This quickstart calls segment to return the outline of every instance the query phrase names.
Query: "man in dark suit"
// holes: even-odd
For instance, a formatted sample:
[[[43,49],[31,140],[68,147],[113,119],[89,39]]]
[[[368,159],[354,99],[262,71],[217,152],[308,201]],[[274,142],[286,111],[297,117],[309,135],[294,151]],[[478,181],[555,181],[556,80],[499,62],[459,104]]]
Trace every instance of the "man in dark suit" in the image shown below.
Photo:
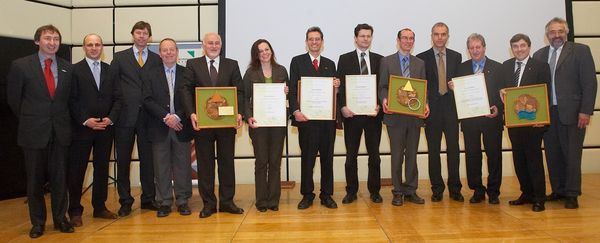
[[[428,165],[432,191],[431,201],[438,202],[442,200],[445,187],[441,172],[441,160],[440,158],[442,133],[445,136],[448,177],[447,181],[450,198],[461,203],[464,199],[461,193],[461,186],[459,171],[459,165],[458,122],[453,92],[447,88],[447,82],[457,75],[458,68],[462,61],[461,54],[446,47],[449,36],[449,28],[445,23],[439,22],[433,25],[431,35],[433,46],[434,47],[416,56],[425,61],[427,77],[427,95],[431,112],[430,116],[426,121],[425,131],[428,148]]]
[[[369,50],[371,46],[373,30],[372,26],[365,24],[358,24],[354,30],[354,38],[357,49],[340,56],[338,63],[338,76],[340,80],[339,98],[337,103],[344,123],[344,136],[346,148],[346,153],[345,172],[347,185],[346,188],[346,195],[342,201],[345,204],[351,203],[357,199],[357,194],[359,185],[358,176],[357,158],[361,137],[364,130],[365,136],[365,143],[369,157],[368,158],[368,181],[367,183],[371,201],[377,203],[381,203],[382,199],[379,192],[381,187],[380,170],[380,165],[381,161],[379,151],[382,127],[382,119],[383,115],[378,104],[375,110],[375,115],[357,115],[346,106],[346,102],[345,85],[346,75],[360,75],[378,74],[379,62],[382,56]]]
[[[107,196],[109,160],[114,134],[112,126],[117,120],[120,107],[118,86],[109,77],[108,73],[109,65],[101,61],[103,46],[101,37],[95,34],[89,34],[84,37],[83,44],[83,49],[85,53],[85,58],[73,66],[73,73],[71,93],[69,104],[72,117],[73,137],[73,142],[70,148],[70,155],[68,169],[69,201],[69,209],[70,223],[76,227],[82,226],[82,214],[84,209],[81,204],[82,188],[90,153],[93,146],[93,187],[92,194],[93,218],[117,219],[117,215],[107,209],[105,203]]]
[[[181,215],[190,215],[191,211],[188,205],[188,200],[192,197],[191,166],[191,126],[190,119],[186,119],[182,106],[180,98],[183,85],[185,83],[184,66],[177,65],[178,51],[176,43],[173,39],[167,38],[160,41],[159,50],[163,65],[151,70],[148,76],[144,78],[143,92],[144,98],[144,107],[149,115],[147,123],[149,140],[152,144],[155,174],[157,201],[159,205],[157,217],[164,217],[170,214],[173,201],[173,194],[175,194],[177,209]]]
[[[512,145],[513,161],[516,174],[520,184],[520,189],[522,193],[518,199],[509,201],[509,205],[521,205],[533,203],[532,210],[535,212],[540,212],[545,210],[545,177],[541,147],[542,138],[546,128],[542,125],[534,125],[536,126],[508,128],[509,137]],[[514,57],[504,62],[498,74],[498,79],[503,81],[503,89],[500,90],[501,97],[506,106],[507,101],[512,108],[513,101],[504,100],[505,92],[504,88],[524,86],[538,84],[548,84],[550,81],[550,70],[548,64],[529,57],[531,41],[528,36],[524,34],[516,34],[510,40],[511,49]]]
[[[197,125],[195,94],[195,87],[237,87],[238,112],[244,111],[242,78],[237,61],[219,56],[221,51],[221,37],[216,33],[207,33],[204,37],[203,42],[204,56],[192,59],[187,62],[186,82],[183,87],[182,97],[185,114],[190,117],[192,125],[195,131],[194,136],[198,167],[198,188],[203,201],[203,208],[198,217],[205,218],[210,216],[217,211],[217,199],[214,192],[215,178],[215,159],[217,159],[219,180],[219,211],[235,214],[243,214],[244,210],[236,205],[233,200],[235,193],[235,177],[234,154],[236,129],[242,126],[242,116],[237,113],[237,128],[206,128],[200,129]]]
[[[567,22],[559,18],[553,18],[546,26],[546,36],[550,45],[539,50],[533,55],[534,59],[549,63],[552,75],[552,81],[549,88],[551,93],[551,124],[544,136],[544,146],[552,192],[547,198],[550,202],[565,198],[565,208],[574,209],[579,207],[577,198],[581,193],[581,165],[582,149],[586,128],[593,113],[597,89],[597,80],[595,72],[595,66],[590,49],[587,45],[567,41],[567,36],[569,32]]]
[[[414,44],[414,32],[410,29],[406,28],[399,31],[397,35],[397,40],[398,52],[381,59],[379,74],[378,95],[382,105],[384,114],[383,123],[386,125],[390,142],[391,158],[391,166],[392,182],[394,187],[392,191],[393,195],[392,203],[395,207],[403,205],[404,200],[417,204],[424,204],[424,200],[415,193],[418,186],[418,177],[417,154],[421,128],[424,123],[423,119],[429,115],[429,108],[425,103],[425,117],[418,117],[401,114],[396,114],[388,111],[388,103],[389,81],[390,75],[422,79],[426,78],[425,64],[422,60],[410,54]],[[405,161],[405,179],[403,181],[403,164]]]
[[[142,105],[143,100],[142,93],[142,76],[154,68],[160,66],[161,62],[160,57],[155,53],[149,51],[147,45],[152,33],[150,24],[140,20],[132,28],[131,32],[134,44],[131,48],[115,53],[110,68],[111,77],[120,87],[122,94],[122,105],[118,120],[115,124],[115,136],[117,171],[117,187],[121,206],[118,212],[119,216],[123,217],[130,214],[134,200],[131,195],[130,176],[130,170],[131,156],[134,142],[137,142],[137,149],[139,160],[140,179],[142,190],[141,199],[141,209],[158,210],[155,204],[155,190],[152,154],[152,148],[147,136],[146,121],[147,114]]]
[[[299,141],[301,152],[301,194],[304,196],[298,205],[298,209],[305,209],[310,207],[315,197],[314,191],[313,171],[316,160],[317,152],[320,156],[321,172],[321,192],[319,196],[321,200],[321,204],[329,208],[337,208],[336,202],[332,199],[333,191],[333,155],[336,125],[334,120],[309,120],[301,111],[298,101],[298,81],[303,77],[334,77],[334,87],[339,87],[339,79],[335,78],[336,74],[336,70],[334,62],[325,57],[321,56],[323,41],[323,33],[319,27],[310,27],[307,31],[305,40],[308,52],[294,57],[291,62],[290,67],[289,98],[289,109],[293,112],[292,125],[298,127]]]
[[[484,36],[473,32],[467,39],[467,46],[471,59],[464,62],[460,65],[457,76],[463,76],[483,73],[484,74],[491,114],[485,116],[463,119],[460,123],[464,138],[466,158],[467,176],[468,185],[470,189],[474,190],[474,193],[468,202],[472,203],[479,203],[485,199],[485,194],[487,193],[490,204],[499,204],[499,198],[502,175],[502,156],[503,106],[499,94],[500,82],[493,77],[498,70],[501,64],[485,56],[486,46]],[[487,160],[488,176],[487,189],[482,182],[482,161],[483,159],[481,145],[482,138],[484,143]],[[453,90],[453,84],[450,80],[449,87]]]
[[[55,228],[65,233],[71,233],[75,231],[66,218],[67,204],[67,157],[68,147],[71,142],[71,119],[69,114],[68,103],[71,85],[71,66],[69,62],[56,56],[61,42],[61,35],[58,29],[52,25],[47,25],[37,28],[34,37],[35,44],[39,46],[39,51],[34,54],[20,58],[12,62],[7,79],[7,102],[19,121],[17,135],[18,145],[23,149],[25,166],[27,174],[27,195],[30,219],[33,226],[28,235],[32,238],[39,238],[45,231],[46,212],[43,187],[47,180],[50,184],[52,213]]]

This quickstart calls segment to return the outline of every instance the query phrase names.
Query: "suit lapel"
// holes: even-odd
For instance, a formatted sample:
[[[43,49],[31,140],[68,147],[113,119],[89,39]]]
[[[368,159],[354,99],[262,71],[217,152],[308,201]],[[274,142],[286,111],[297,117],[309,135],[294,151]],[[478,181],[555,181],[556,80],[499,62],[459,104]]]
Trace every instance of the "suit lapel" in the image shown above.
[[[39,57],[37,53],[33,55],[32,55],[30,59],[30,64],[32,72],[38,77],[34,80],[38,80],[42,81],[37,83],[38,84],[40,88],[44,90],[47,95],[48,99],[50,97],[44,74],[43,69],[39,60]]]
[[[560,56],[559,55],[558,60],[556,66],[555,65],[555,70],[557,70],[568,56],[572,54],[572,50],[573,46],[570,42],[566,42],[563,46]],[[547,51],[546,53],[548,53]],[[545,60],[547,60],[546,58]]]
[[[66,85],[69,85],[67,80],[71,78],[67,75],[71,75],[66,72],[67,68],[65,67],[69,64],[66,63],[57,57],[56,56],[57,63],[58,81],[55,94],[55,98],[57,96],[59,92],[62,92],[65,88]]]
[[[356,74],[360,74],[361,69],[360,64],[358,60],[358,55],[356,51],[354,51],[351,56],[351,58],[350,62],[351,66],[355,68],[355,70],[352,70],[356,72]],[[371,58],[370,59],[371,61]]]
[[[98,91],[100,91],[105,85],[106,77],[107,79],[109,68],[108,70],[108,65],[106,65],[102,62],[100,62],[101,69],[100,78],[100,83]]]
[[[531,84],[530,81],[531,80],[530,75],[531,77],[534,71],[533,65],[531,63],[532,58],[530,57],[526,64],[525,63],[525,68],[522,75],[521,80],[520,86],[530,85]]]

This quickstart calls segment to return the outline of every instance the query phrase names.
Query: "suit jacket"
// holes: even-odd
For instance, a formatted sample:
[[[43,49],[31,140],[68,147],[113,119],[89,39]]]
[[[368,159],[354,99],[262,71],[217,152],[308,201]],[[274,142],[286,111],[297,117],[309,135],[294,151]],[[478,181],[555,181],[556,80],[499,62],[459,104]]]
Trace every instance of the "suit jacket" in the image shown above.
[[[435,54],[433,48],[430,49],[417,55],[418,58],[422,59],[425,63],[427,85],[428,95],[428,101],[430,101],[430,106],[438,100],[441,96],[438,91],[439,89],[439,82],[438,77],[437,64]],[[454,77],[456,77],[457,72],[462,60],[461,54],[453,50],[446,48],[446,83]],[[448,88],[448,95],[453,96],[453,92]],[[452,104],[452,106],[455,110],[455,104]]]
[[[568,125],[578,124],[578,114],[583,113],[592,115],[594,110],[597,87],[597,82],[595,66],[590,49],[587,45],[570,42],[566,42],[563,47],[555,68],[555,83],[558,109],[561,123]],[[550,47],[546,46],[533,54],[534,59],[547,63],[549,58],[549,51]],[[549,92],[551,92],[551,86],[548,86]]]
[[[120,109],[120,86],[115,84],[114,80],[109,78],[109,65],[101,61],[100,84],[100,89],[97,86],[91,70],[85,58],[83,60],[73,65],[73,69],[71,93],[69,103],[73,126],[73,140],[92,138],[95,131],[83,125],[86,120],[90,118],[101,118],[108,117],[113,123],[117,122]]]
[[[160,142],[166,139],[170,128],[163,122],[163,118],[170,113],[170,97],[168,83],[163,64],[149,71],[144,78],[143,88],[144,104],[144,108],[148,114],[147,126],[148,130],[148,137],[151,142]],[[191,141],[191,135],[192,127],[190,119],[185,115],[181,98],[183,85],[186,83],[186,76],[184,73],[188,71],[182,66],[176,65],[175,73],[174,96],[174,106],[175,113],[181,120],[183,127],[181,131],[175,132],[179,141],[184,142]]]
[[[46,147],[51,138],[56,142],[64,146],[70,145],[71,141],[71,121],[68,104],[71,86],[71,75],[72,73],[71,64],[62,58],[56,57],[57,64],[58,80],[54,98],[50,97],[38,53],[20,58],[12,62],[7,79],[7,102],[19,121],[17,135],[18,145],[22,147],[33,148],[37,149]],[[54,128],[56,136],[51,133]]]
[[[186,77],[186,83],[181,87],[183,90],[182,95],[184,111],[188,118],[192,113],[196,113],[195,96],[195,87],[213,87],[212,81],[211,81],[206,59],[206,55],[201,57],[188,60],[186,67],[189,71],[184,73]],[[220,61],[218,70],[217,83],[216,87],[237,87],[238,114],[242,114],[245,106],[243,101],[244,93],[241,74],[237,61],[228,58],[220,57]]]
[[[321,55],[320,60],[318,71],[315,70],[313,66],[311,56],[307,53],[293,57],[290,66],[290,80],[288,84],[289,90],[289,108],[290,112],[294,112],[300,108],[298,100],[298,81],[303,77],[336,77],[336,70],[335,63],[331,60]],[[298,123],[292,116],[292,125],[295,126],[302,125],[302,123]]]
[[[142,79],[142,75],[155,67],[160,66],[162,62],[158,54],[148,51],[148,57],[143,67],[140,67],[134,55],[133,48],[134,47],[115,53],[110,68],[111,79],[119,85],[122,93],[122,105],[118,120],[115,124],[122,127],[134,127],[136,124],[138,119],[144,119],[145,115],[142,109],[143,98],[142,95],[142,87],[143,83]]]
[[[504,85],[497,78],[496,80],[495,74],[500,71],[501,64],[487,57],[486,58],[485,65],[483,71],[485,79],[489,105],[498,107],[498,115],[494,118],[492,120],[496,121],[499,129],[503,129],[503,119],[504,105],[501,100],[499,93],[500,88]],[[457,76],[463,76],[470,75],[474,74],[472,66],[473,62],[471,58],[461,64],[458,69]],[[467,122],[483,119],[487,121],[491,118],[481,117],[471,118],[461,120],[461,127]]]
[[[338,62],[337,75],[341,81],[338,94],[337,106],[339,110],[346,105],[346,75],[360,75],[360,67],[359,58],[356,50],[340,55]],[[376,87],[378,87],[379,80],[379,76],[378,74],[380,62],[382,55],[369,51],[369,59],[371,70],[371,74],[375,74],[377,76],[376,81],[377,82]],[[380,109],[377,117],[382,120],[383,114],[382,109]],[[345,117],[340,116],[341,120]],[[380,106],[382,105],[378,102],[377,102]]]
[[[265,83],[265,78],[261,68],[257,68],[259,69],[248,68],[245,73],[243,77],[244,97],[245,108],[243,114],[246,119],[252,117],[253,117],[253,83]],[[279,65],[273,65],[272,68],[272,79],[273,83],[288,83],[289,79],[288,78],[287,70],[283,66]]]
[[[378,95],[381,103],[383,103],[383,99],[388,99],[389,79],[390,75],[402,76],[401,66],[398,52],[394,53],[381,59],[379,73]],[[410,122],[419,127],[423,126],[424,123],[422,119],[416,117],[399,114],[384,114],[383,123],[389,126],[394,126],[404,122]],[[410,78],[425,79],[426,76],[425,65],[424,61],[410,54],[409,61]]]

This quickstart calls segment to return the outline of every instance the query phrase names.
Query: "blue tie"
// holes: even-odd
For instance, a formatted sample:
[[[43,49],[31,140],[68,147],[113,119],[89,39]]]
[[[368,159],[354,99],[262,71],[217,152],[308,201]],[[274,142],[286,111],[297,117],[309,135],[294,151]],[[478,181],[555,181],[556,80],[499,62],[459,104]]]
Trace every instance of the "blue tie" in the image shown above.
[[[405,77],[410,77],[410,74],[409,61],[408,57],[403,57],[402,60],[402,76]]]

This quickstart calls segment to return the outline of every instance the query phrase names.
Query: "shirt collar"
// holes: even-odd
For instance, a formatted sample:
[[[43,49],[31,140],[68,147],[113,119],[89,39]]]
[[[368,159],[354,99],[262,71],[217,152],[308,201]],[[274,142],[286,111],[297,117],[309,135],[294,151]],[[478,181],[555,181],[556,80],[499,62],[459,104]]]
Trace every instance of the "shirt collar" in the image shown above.
[[[41,63],[44,63],[47,58],[48,60],[48,57],[40,52],[38,52],[38,57]],[[51,58],[53,62],[51,63],[56,63],[56,55],[52,55],[51,57],[50,55],[50,60]]]
[[[365,52],[363,53],[367,54],[364,56],[367,57],[369,56],[369,51],[370,53],[369,49],[368,49],[364,51],[361,50],[357,48],[356,51],[359,58],[361,57],[361,53]]]

